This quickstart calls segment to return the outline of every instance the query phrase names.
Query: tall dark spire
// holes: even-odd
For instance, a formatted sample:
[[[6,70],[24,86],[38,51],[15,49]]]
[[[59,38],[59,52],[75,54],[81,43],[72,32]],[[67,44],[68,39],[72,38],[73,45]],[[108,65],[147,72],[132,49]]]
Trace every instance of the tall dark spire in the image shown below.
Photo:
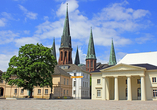
[[[55,42],[55,37],[53,40],[53,45],[52,50],[53,48],[52,53],[52,54],[56,59],[57,61],[56,55]]]
[[[68,10],[68,4],[67,2],[66,15],[64,25],[63,34],[61,38],[61,48],[64,47],[72,48],[71,47],[71,41],[70,30],[69,23]]]
[[[114,49],[113,38],[112,40],[111,49],[110,54],[109,65],[116,65],[117,64],[116,59],[115,50]]]
[[[86,59],[96,59],[95,51],[93,39],[92,28],[91,26],[90,40],[89,38],[88,50],[87,54]]]
[[[78,49],[78,45],[77,48],[75,60],[74,64],[76,64],[76,65],[80,64],[79,54]]]

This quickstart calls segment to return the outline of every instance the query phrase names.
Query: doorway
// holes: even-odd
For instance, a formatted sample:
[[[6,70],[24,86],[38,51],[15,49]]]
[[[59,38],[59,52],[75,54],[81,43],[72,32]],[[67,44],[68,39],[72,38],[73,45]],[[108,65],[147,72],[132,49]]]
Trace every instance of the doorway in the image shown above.
[[[137,99],[140,100],[141,100],[141,88],[138,88],[137,91]]]

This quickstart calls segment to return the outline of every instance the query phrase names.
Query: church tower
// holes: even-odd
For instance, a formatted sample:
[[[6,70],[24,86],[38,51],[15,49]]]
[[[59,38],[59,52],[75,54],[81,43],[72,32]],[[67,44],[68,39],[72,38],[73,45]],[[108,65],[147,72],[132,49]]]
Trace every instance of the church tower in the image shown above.
[[[113,40],[112,38],[111,51],[110,52],[109,65],[116,65],[118,63],[116,61],[116,57],[114,47]]]
[[[78,45],[77,48],[75,60],[75,63],[73,63],[77,65],[80,64],[79,54],[78,49]]]
[[[55,43],[55,39],[54,37],[53,41],[52,54],[55,58],[57,61],[56,52]]]
[[[67,64],[72,64],[72,49],[71,42],[70,29],[69,24],[68,9],[68,4],[67,2],[66,15],[64,25],[63,34],[61,38],[61,44],[59,49],[60,53],[58,64],[60,65]]]
[[[91,29],[90,38],[89,39],[88,50],[86,58],[86,71],[89,71],[90,72],[95,70],[96,68],[96,61],[97,59],[96,58],[94,44],[93,40],[92,27]]]

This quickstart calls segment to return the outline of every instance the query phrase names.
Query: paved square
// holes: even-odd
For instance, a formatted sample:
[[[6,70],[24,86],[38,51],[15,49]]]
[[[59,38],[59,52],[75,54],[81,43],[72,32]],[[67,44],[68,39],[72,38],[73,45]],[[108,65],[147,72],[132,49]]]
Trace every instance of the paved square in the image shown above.
[[[1,99],[0,102],[0,110],[157,110],[157,101],[112,101],[94,100],[9,100]]]

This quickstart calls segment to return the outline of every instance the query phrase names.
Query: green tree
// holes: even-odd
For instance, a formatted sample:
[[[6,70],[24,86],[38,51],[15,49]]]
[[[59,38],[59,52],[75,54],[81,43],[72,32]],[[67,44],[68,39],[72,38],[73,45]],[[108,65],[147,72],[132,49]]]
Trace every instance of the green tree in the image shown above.
[[[27,44],[19,49],[18,57],[14,56],[10,59],[9,66],[9,67],[7,70],[6,74],[3,74],[3,79],[10,85],[17,85],[18,87],[22,87],[30,91],[30,98],[32,98],[33,87],[35,86],[39,86],[41,87],[45,86],[49,87],[48,86],[52,88],[52,75],[54,72],[54,68],[57,63],[55,58],[51,53],[51,49],[47,47],[45,47],[41,44],[36,43],[38,44],[37,45],[31,44]],[[17,78],[16,79],[12,79],[11,76],[13,76],[14,74]]]

